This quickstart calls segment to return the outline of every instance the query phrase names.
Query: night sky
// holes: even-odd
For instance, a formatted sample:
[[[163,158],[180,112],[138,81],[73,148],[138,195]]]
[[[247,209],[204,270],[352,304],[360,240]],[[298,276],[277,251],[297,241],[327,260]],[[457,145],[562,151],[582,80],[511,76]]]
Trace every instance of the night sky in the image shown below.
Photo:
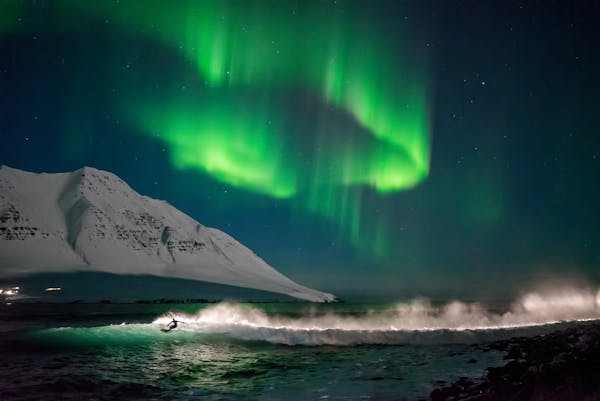
[[[600,2],[392,1],[32,1],[0,0],[0,163],[29,171],[63,172],[87,165],[116,173],[140,193],[168,201],[203,224],[225,230],[283,273],[303,283],[341,295],[390,296],[434,295],[457,296],[509,294],[540,282],[560,280],[600,281],[600,102],[600,43]]]

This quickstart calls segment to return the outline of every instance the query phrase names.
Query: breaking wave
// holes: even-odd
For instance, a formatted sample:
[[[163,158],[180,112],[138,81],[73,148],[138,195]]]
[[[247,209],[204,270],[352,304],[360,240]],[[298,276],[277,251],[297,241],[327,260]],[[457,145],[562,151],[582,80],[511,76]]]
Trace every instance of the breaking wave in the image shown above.
[[[62,327],[38,330],[29,333],[26,338],[33,343],[54,346],[72,346],[133,345],[181,342],[206,344],[234,340],[268,342],[274,344],[298,345],[425,344],[480,343],[520,335],[533,335],[555,330],[558,323],[569,325],[575,322],[600,319],[600,291],[572,289],[528,293],[502,309],[491,308],[483,303],[454,301],[439,306],[425,299],[391,305],[383,309],[367,309],[365,305],[349,304],[320,305],[290,304],[282,306],[295,315],[267,312],[258,305],[225,302],[205,307],[194,314],[170,313],[160,316],[151,323],[117,324],[88,327]],[[182,322],[176,329],[168,333],[160,331],[174,318]]]
[[[551,292],[529,293],[517,300],[504,311],[493,311],[479,303],[451,302],[439,307],[424,299],[398,304],[384,311],[369,310],[357,315],[331,312],[308,311],[305,316],[295,317],[271,315],[249,304],[222,303],[207,307],[192,315],[176,313],[163,315],[154,321],[155,325],[167,325],[173,318],[182,322],[177,331],[203,333],[222,333],[237,339],[267,341],[272,343],[294,345],[345,345],[368,344],[395,344],[429,342],[476,342],[497,337],[494,333],[500,330],[513,332],[517,329],[544,326],[557,323],[600,319],[600,291],[565,289]]]

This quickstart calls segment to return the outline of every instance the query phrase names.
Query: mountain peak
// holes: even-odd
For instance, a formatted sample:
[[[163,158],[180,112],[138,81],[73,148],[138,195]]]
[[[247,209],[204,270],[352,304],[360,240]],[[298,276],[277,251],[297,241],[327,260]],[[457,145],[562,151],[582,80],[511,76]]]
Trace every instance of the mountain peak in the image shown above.
[[[228,235],[216,229],[206,227],[167,203],[138,194],[126,183],[113,173],[86,166],[69,173],[30,173],[2,165],[0,177],[0,275],[11,276],[51,271],[101,271],[119,274],[142,274],[205,281],[277,292],[312,301],[332,301],[334,296],[299,285],[282,275],[244,246]]]

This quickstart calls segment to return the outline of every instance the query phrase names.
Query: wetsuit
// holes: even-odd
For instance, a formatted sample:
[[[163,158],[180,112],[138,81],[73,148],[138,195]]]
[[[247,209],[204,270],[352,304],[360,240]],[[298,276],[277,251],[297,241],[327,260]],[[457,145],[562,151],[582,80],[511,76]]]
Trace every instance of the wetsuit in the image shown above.
[[[164,332],[169,332],[174,329],[177,328],[179,321],[176,321],[174,318],[168,325],[166,329],[164,328],[160,330]]]

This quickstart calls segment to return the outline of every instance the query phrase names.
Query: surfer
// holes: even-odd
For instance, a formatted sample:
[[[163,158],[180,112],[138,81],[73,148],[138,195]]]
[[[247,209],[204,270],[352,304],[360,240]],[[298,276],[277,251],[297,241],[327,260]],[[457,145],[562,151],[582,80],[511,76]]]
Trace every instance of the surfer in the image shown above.
[[[167,333],[165,332],[169,332],[177,328],[178,327],[178,323],[184,323],[180,321],[177,321],[174,317],[171,322],[167,325],[167,328],[161,328],[161,331]]]

